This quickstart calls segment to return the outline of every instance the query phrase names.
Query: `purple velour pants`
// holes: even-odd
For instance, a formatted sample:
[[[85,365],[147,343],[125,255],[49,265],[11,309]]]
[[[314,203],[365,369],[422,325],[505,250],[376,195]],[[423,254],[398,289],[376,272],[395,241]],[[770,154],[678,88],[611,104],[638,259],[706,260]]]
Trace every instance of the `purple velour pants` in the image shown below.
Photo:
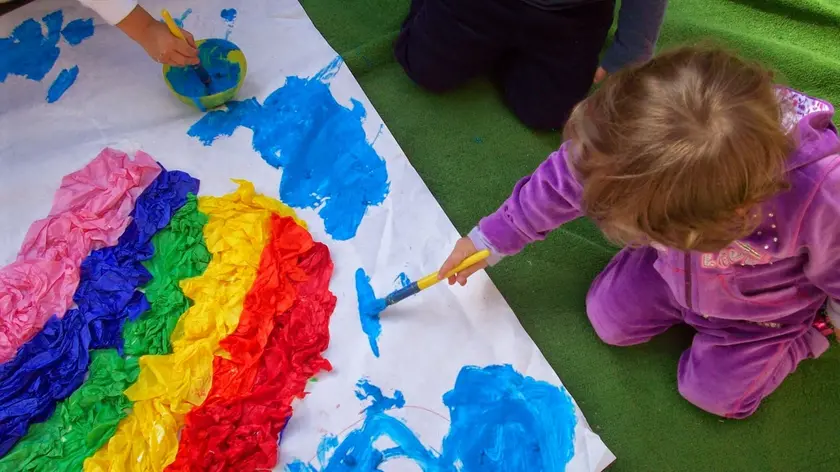
[[[665,282],[653,266],[658,254],[654,248],[623,249],[592,284],[587,300],[587,314],[597,333],[604,342],[618,346],[627,346],[645,342],[679,323],[685,323],[697,329],[691,347],[682,354],[678,367],[678,385],[680,393],[689,401],[703,410],[727,418],[746,418],[757,409],[762,399],[772,393],[803,359],[817,357],[828,348],[828,340],[808,323],[785,324],[781,323],[754,323],[749,321],[709,318],[690,311],[676,302]],[[799,318],[813,321],[820,306],[807,307],[810,312]]]

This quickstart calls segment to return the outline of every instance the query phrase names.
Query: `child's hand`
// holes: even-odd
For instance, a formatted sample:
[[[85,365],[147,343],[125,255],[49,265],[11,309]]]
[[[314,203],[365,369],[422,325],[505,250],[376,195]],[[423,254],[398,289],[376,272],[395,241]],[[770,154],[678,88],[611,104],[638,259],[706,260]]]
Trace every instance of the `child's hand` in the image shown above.
[[[195,65],[199,63],[197,51],[192,34],[181,29],[186,41],[179,39],[173,35],[165,24],[155,19],[144,9],[138,5],[130,14],[117,25],[122,31],[141,46],[152,59],[160,63],[175,66]]]
[[[456,244],[452,252],[439,271],[439,277],[442,277],[454,269],[468,257],[478,252],[474,244],[470,239],[465,237],[460,239]],[[489,266],[486,261],[482,261],[460,272],[453,276],[449,277],[448,281],[451,286],[457,282],[463,286],[467,283],[467,278],[474,273]]]
[[[160,63],[169,65],[182,67],[188,65],[195,65],[199,63],[196,46],[192,34],[182,29],[181,30],[186,40],[186,42],[172,35],[166,25],[156,21],[145,30],[136,41],[145,49],[151,58]]]

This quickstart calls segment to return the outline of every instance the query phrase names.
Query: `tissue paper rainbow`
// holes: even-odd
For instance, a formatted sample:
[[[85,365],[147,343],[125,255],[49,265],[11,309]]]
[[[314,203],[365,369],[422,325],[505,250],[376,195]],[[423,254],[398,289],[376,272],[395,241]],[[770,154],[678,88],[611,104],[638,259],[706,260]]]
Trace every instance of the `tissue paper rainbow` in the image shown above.
[[[332,369],[322,354],[329,342],[328,324],[337,300],[328,288],[333,266],[327,247],[313,239],[291,209],[276,200],[257,194],[251,182],[239,181],[237,191],[221,197],[197,196],[200,182],[186,173],[166,170],[141,151],[133,158],[108,148],[84,168],[64,178],[49,216],[32,224],[16,260],[0,272],[0,470],[100,471],[251,470],[275,467],[277,437],[291,415],[291,400],[303,396],[307,380],[320,371]]]

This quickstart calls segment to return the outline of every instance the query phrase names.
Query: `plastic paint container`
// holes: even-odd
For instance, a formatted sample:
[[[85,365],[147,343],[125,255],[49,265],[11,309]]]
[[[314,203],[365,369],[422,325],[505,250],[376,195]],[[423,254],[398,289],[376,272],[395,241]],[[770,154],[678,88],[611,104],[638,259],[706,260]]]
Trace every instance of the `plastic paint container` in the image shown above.
[[[163,65],[163,77],[170,91],[183,103],[194,106],[200,110],[204,111],[218,107],[229,101],[234,99],[243,82],[247,72],[247,64],[244,54],[240,48],[228,40],[215,38],[196,41],[200,62],[211,77],[210,85],[206,86],[202,83],[194,67],[175,67],[168,65]]]

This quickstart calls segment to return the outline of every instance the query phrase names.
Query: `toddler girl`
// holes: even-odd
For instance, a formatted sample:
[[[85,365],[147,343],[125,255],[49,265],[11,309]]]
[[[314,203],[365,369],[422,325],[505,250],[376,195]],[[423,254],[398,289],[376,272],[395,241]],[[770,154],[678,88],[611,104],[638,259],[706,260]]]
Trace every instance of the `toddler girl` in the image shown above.
[[[519,182],[504,205],[458,243],[440,273],[444,273],[477,249],[488,248],[493,252],[490,263],[516,253],[564,223],[584,215],[593,219],[610,239],[625,246],[593,283],[587,297],[587,314],[597,334],[608,344],[623,346],[643,343],[678,323],[687,323],[697,330],[691,347],[681,357],[678,368],[678,390],[688,401],[709,412],[729,418],[747,418],[803,359],[816,357],[826,350],[830,342],[812,324],[827,300],[830,315],[840,297],[840,140],[832,121],[832,105],[774,85],[769,71],[718,49],[682,48],[616,74],[573,111],[565,130],[567,141],[532,174]],[[477,266],[449,280],[463,284]]]

